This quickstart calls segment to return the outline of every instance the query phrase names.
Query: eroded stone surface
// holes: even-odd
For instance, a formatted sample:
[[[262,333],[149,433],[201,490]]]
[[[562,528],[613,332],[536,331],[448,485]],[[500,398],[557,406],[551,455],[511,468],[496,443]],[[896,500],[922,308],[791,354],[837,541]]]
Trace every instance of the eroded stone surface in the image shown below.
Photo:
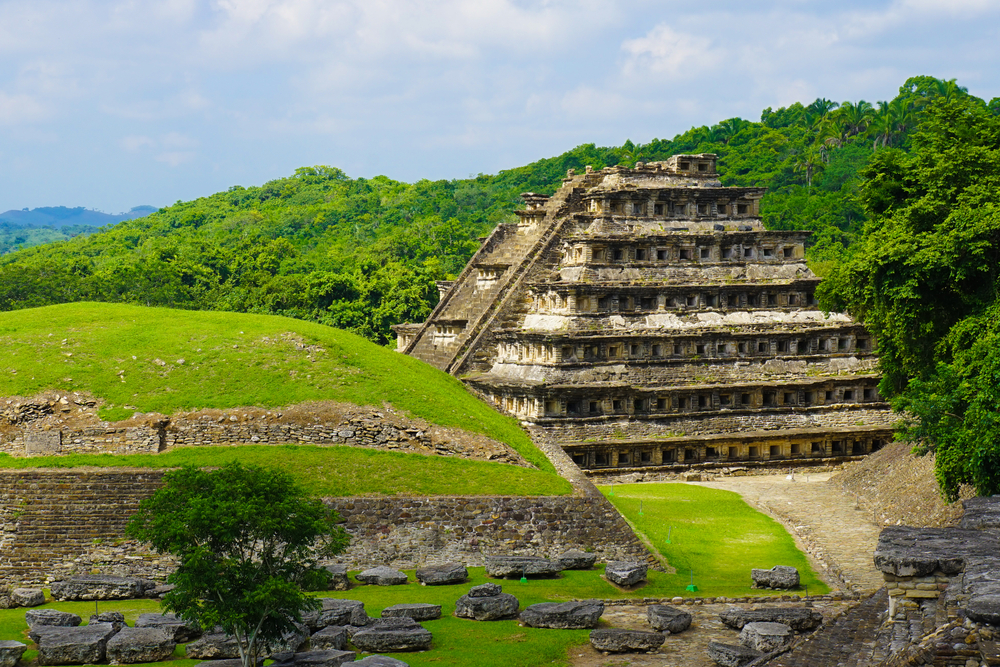
[[[577,549],[571,549],[557,556],[555,560],[562,565],[563,569],[568,570],[587,570],[592,568],[596,562],[597,557],[596,553],[590,553]]]
[[[747,609],[736,607],[731,607],[720,613],[720,618],[724,624],[735,630],[742,630],[747,623],[758,622],[765,622],[782,623],[797,631],[802,632],[813,630],[821,624],[823,620],[822,614],[811,608],[769,607],[760,607],[753,609]]]
[[[54,599],[62,601],[69,600],[102,600],[143,598],[156,587],[155,582],[145,579],[104,575],[89,575],[53,583],[49,589]]]
[[[466,566],[460,563],[446,563],[438,565],[430,565],[416,569],[415,576],[419,582],[426,585],[445,585],[462,583],[468,579],[468,572]]]
[[[346,626],[328,626],[312,634],[310,638],[310,645],[313,650],[322,650],[333,649],[342,650],[346,648],[348,641],[348,634]]]
[[[385,566],[378,566],[363,571],[354,576],[356,579],[363,583],[382,586],[399,585],[406,584],[408,580],[406,575],[401,571]]]
[[[48,626],[71,627],[79,626],[82,620],[78,615],[72,613],[59,611],[54,609],[41,609],[26,611],[25,619],[29,629],[33,629],[39,626]]]
[[[11,599],[16,606],[23,607],[34,607],[39,606],[45,603],[45,599],[43,590],[35,588],[14,588],[11,592]]]
[[[39,634],[38,643],[38,665],[71,665],[100,663],[105,661],[107,641],[115,634],[111,624],[97,624],[88,626],[70,627],[47,626]]]
[[[794,634],[790,627],[784,624],[771,622],[752,622],[744,625],[739,637],[740,644],[744,646],[764,653],[768,653],[784,646],[792,641]]]
[[[468,618],[480,621],[488,621],[509,619],[517,616],[519,605],[518,599],[513,595],[502,593],[502,587],[494,584],[485,584],[471,588],[468,594],[463,596],[456,601],[455,616],[462,618]]]
[[[330,580],[328,586],[328,590],[337,591],[344,591],[349,589],[350,585],[346,565],[340,564],[329,564],[324,566],[330,576]]]
[[[27,647],[25,644],[15,641],[0,641],[0,667],[14,667],[25,651]]]
[[[487,576],[502,578],[539,577],[548,577],[555,576],[564,569],[561,564],[541,557],[525,556],[487,556],[484,561]]]
[[[146,613],[139,616],[134,624],[136,628],[158,628],[169,631],[176,643],[187,643],[202,635],[202,630],[196,623],[184,621],[172,613],[160,614]]]
[[[441,605],[437,605],[426,603],[401,603],[383,609],[382,614],[382,618],[397,617],[408,617],[418,621],[423,621],[437,619],[441,617]]]
[[[210,633],[204,635],[197,640],[186,645],[185,650],[186,657],[192,659],[201,659],[206,660],[239,658],[239,650],[236,638],[223,633]]]
[[[431,632],[421,627],[409,628],[376,627],[374,628],[366,628],[353,636],[351,641],[358,649],[369,652],[394,652],[426,650],[430,648],[432,640]]]
[[[709,656],[714,662],[722,667],[743,667],[764,654],[754,649],[742,646],[726,644],[714,641],[709,643],[707,651]]]
[[[692,615],[688,612],[675,606],[661,605],[650,605],[647,610],[647,619],[650,626],[656,630],[672,634],[676,634],[682,632],[690,627],[692,619]]]
[[[531,627],[561,629],[576,629],[595,628],[604,610],[604,603],[600,600],[592,599],[581,601],[573,601],[561,603],[541,603],[528,606],[520,613],[519,618],[522,623]]]
[[[777,565],[768,570],[760,569],[751,569],[751,576],[754,588],[764,588],[788,590],[798,588],[800,584],[800,578],[798,570],[794,567]]]
[[[614,584],[625,587],[635,585],[642,581],[646,578],[648,567],[647,563],[628,561],[612,561],[607,564],[605,571],[605,577]]]
[[[408,663],[402,661],[388,656],[375,655],[371,655],[353,663],[352,667],[409,667]]]
[[[297,667],[340,667],[343,665],[351,665],[355,664],[356,652],[350,651],[331,649],[326,650],[317,650],[295,653],[293,657],[293,664]]]
[[[611,653],[634,652],[649,652],[657,649],[665,642],[665,636],[658,632],[618,629],[598,629],[591,632],[589,636],[591,644],[597,650]]]
[[[176,645],[173,636],[173,632],[163,628],[145,627],[129,627],[125,626],[108,641],[106,648],[107,660],[113,664],[128,664],[158,662],[165,660],[173,654]]]
[[[368,623],[369,618],[364,608],[364,603],[360,601],[329,598],[319,598],[322,606],[320,610],[309,612],[303,615],[304,622],[311,629],[317,629],[333,625],[342,626],[346,625],[363,626]]]

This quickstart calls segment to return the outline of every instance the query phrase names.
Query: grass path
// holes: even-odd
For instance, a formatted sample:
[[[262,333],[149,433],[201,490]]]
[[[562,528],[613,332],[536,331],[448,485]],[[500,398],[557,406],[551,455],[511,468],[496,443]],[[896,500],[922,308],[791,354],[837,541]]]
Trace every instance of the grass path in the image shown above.
[[[799,570],[804,593],[819,594],[829,592],[829,587],[819,579],[784,527],[769,517],[751,508],[737,493],[677,483],[619,485],[601,487],[601,491],[676,571],[667,579],[680,596],[737,597],[765,593],[751,589],[750,570],[754,568],[768,569],[775,565],[791,565]],[[685,590],[691,580],[692,572],[694,583],[700,591],[693,593]]]
[[[409,453],[391,452],[344,446],[284,445],[241,445],[179,448],[158,454],[111,455],[90,454],[21,458],[0,453],[0,469],[103,467],[168,468],[187,464],[203,467],[221,466],[233,461],[281,469],[296,478],[310,493],[321,496],[405,495],[506,495],[531,496],[572,494],[571,484],[555,474],[506,464]]]

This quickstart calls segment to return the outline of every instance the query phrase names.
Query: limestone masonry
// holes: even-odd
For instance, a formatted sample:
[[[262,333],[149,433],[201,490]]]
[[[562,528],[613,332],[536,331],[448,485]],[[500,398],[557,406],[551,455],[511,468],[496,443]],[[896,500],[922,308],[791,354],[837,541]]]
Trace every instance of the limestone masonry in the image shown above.
[[[758,214],[763,188],[722,187],[713,154],[677,155],[667,161],[569,174],[553,197],[526,192],[518,224],[499,224],[455,281],[440,284],[442,299],[425,323],[397,325],[398,349],[457,376],[492,403],[526,422],[536,436],[560,445],[579,467],[592,472],[732,465],[750,461],[829,462],[867,454],[890,440],[894,418],[878,391],[874,337],[846,315],[819,311],[814,294],[820,280],[804,263],[804,244],[810,232],[764,230]]]

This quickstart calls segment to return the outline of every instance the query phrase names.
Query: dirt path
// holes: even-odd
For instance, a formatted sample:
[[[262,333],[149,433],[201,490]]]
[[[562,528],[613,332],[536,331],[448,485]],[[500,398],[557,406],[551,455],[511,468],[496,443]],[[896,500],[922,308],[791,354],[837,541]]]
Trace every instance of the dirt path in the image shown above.
[[[829,483],[830,473],[808,475],[800,474],[751,477],[719,478],[713,481],[694,483],[703,486],[733,491],[741,495],[749,504],[781,521],[809,555],[820,576],[826,578],[831,587],[838,588],[844,584],[852,590],[873,590],[882,586],[883,578],[873,565],[873,554],[881,528],[875,525],[871,514],[857,506],[856,500],[837,485]]]

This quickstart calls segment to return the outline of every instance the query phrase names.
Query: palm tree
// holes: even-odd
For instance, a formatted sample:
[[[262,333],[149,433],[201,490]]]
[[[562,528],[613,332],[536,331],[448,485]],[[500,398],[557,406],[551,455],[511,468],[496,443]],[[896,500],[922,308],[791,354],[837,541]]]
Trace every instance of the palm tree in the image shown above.
[[[863,99],[855,104],[849,101],[843,102],[837,112],[836,117],[839,124],[841,137],[845,139],[864,133],[870,124],[874,116],[874,107]]]
[[[807,191],[811,189],[811,184],[815,171],[822,166],[823,161],[819,151],[814,147],[809,147],[797,156],[794,166],[795,171],[800,171],[805,172],[807,183]]]

